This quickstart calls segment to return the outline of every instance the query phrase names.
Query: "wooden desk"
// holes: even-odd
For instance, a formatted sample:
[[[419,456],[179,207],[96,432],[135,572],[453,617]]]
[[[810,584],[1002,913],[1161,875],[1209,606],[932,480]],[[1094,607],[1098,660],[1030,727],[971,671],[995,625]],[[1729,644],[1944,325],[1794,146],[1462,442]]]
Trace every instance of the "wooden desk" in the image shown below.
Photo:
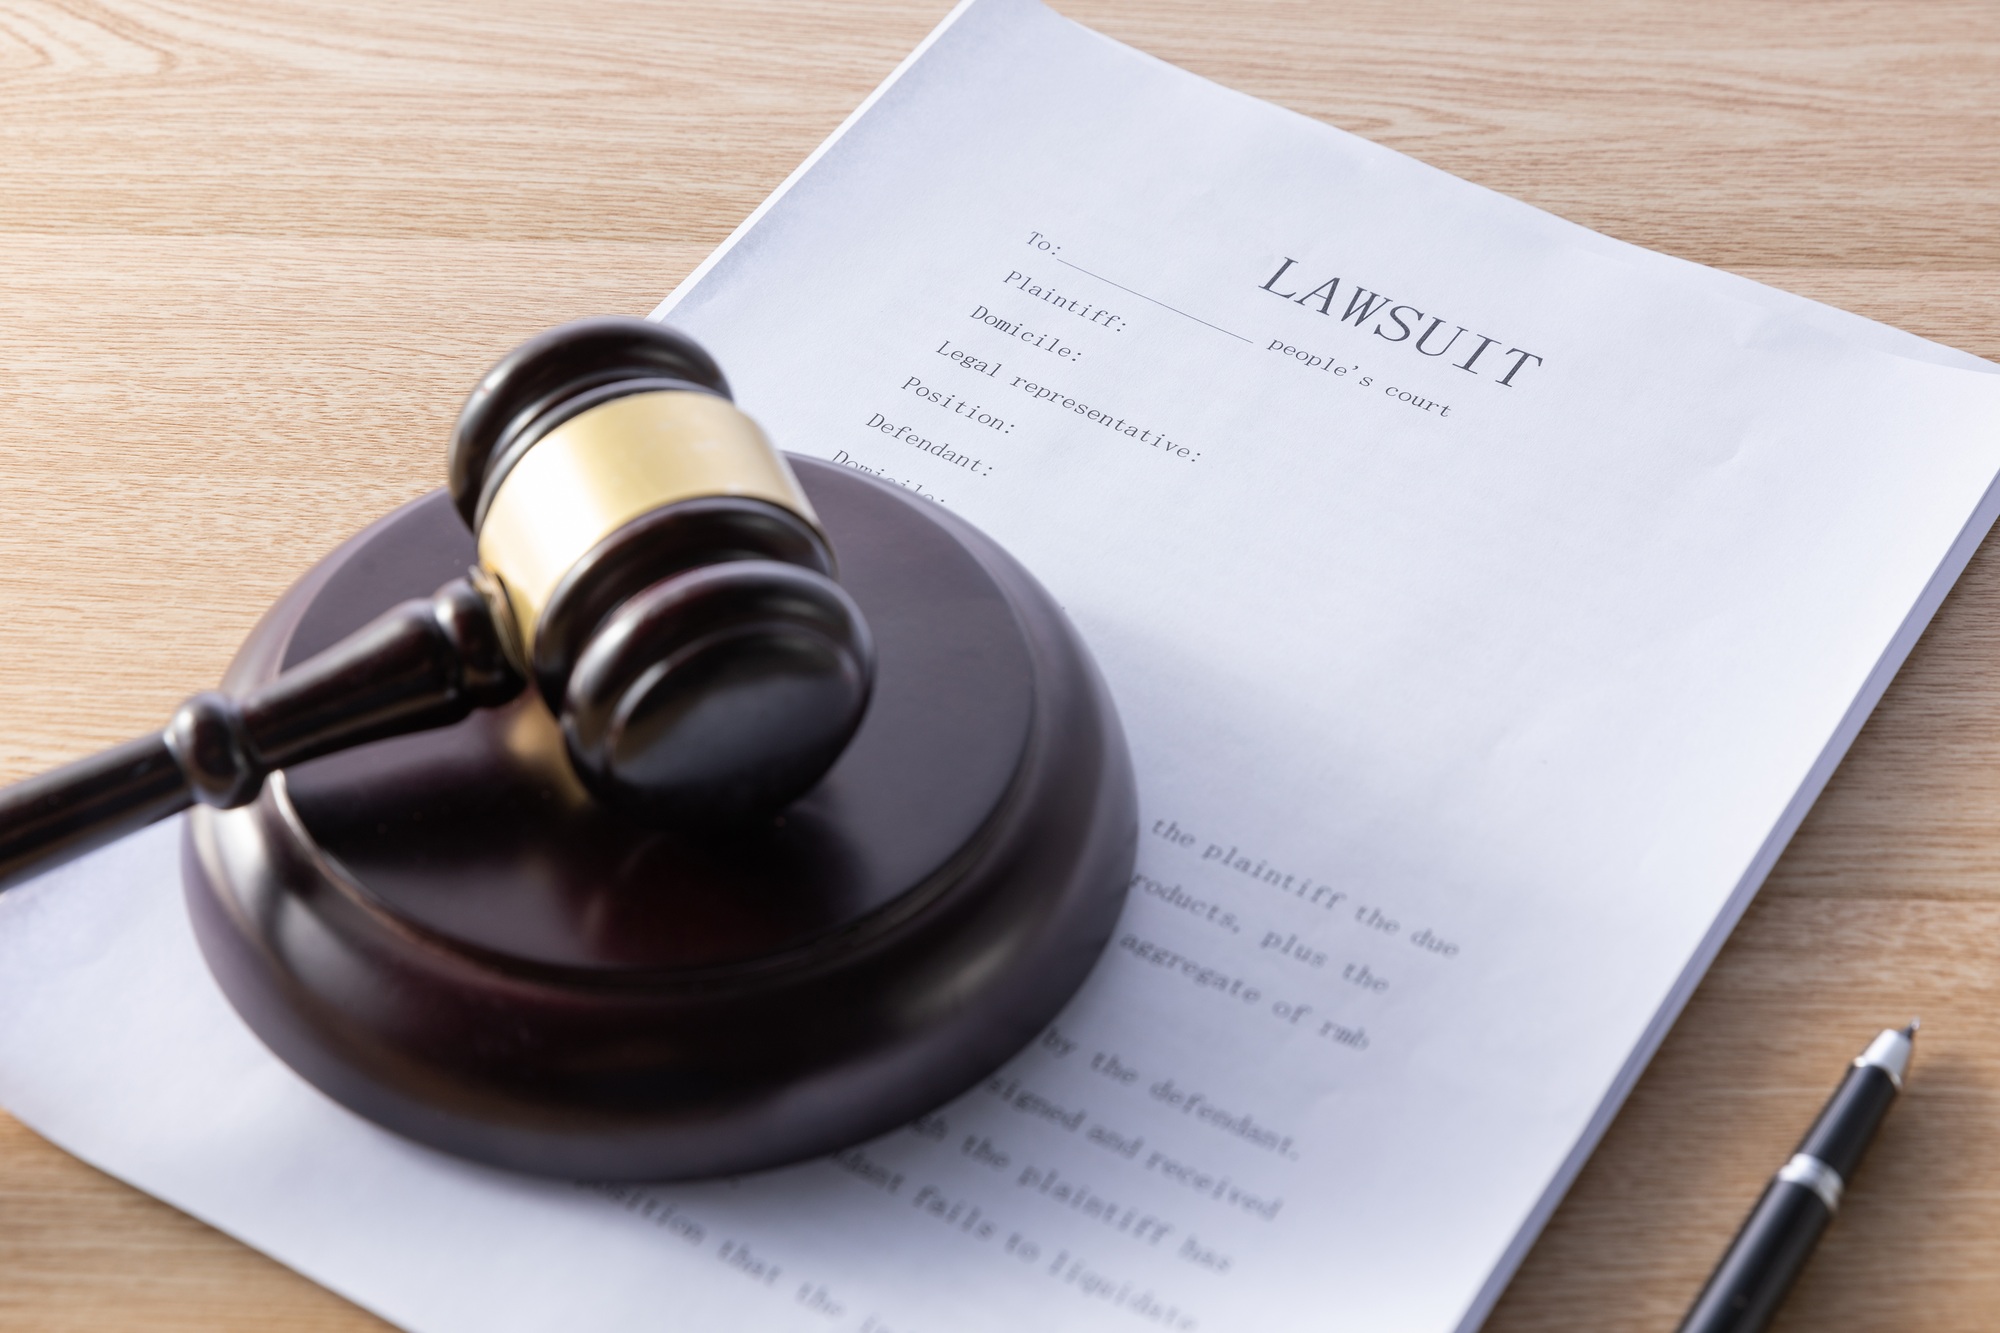
[[[782,178],[942,15],[945,0],[549,4],[548,0],[267,0],[0,0],[0,701],[0,779],[12,779],[157,724],[183,693],[213,681],[262,607],[341,536],[440,480],[443,437],[462,395],[491,357],[539,327],[588,312],[644,312]],[[1609,233],[1786,286],[1992,357],[2000,350],[2000,8],[1980,1],[1904,6],[1499,0],[1465,4],[1072,0],[1074,17],[1196,72],[1314,115]],[[1863,1038],[1916,1010],[1926,1019],[1919,1074],[1783,1320],[1787,1330],[1986,1330],[2000,1323],[2000,556],[1984,551],[1952,596],[1488,1326],[1505,1331],[1669,1329],[1746,1207]],[[63,1155],[0,1116],[0,1328],[363,1329],[378,1322],[230,1240]]]

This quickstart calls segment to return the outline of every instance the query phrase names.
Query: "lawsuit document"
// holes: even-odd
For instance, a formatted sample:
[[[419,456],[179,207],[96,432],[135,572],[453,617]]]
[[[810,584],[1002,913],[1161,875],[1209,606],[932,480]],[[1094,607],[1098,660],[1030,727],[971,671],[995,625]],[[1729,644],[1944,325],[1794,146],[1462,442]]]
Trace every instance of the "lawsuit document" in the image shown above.
[[[1738,278],[1623,244],[1118,45],[1028,0],[970,0],[655,313],[705,343],[774,441],[942,505],[994,535],[1054,592],[1097,655],[1133,745],[1142,813],[1128,908],[1092,978],[1054,1024],[982,1084],[891,1135],[794,1168],[698,1185],[523,1180],[403,1143],[323,1099],[259,1046],[210,983],[182,914],[174,826],[148,832],[0,898],[0,1102],[47,1137],[415,1331],[819,1329],[832,1333],[1053,1333],[1057,1330],[1449,1332],[1477,1328],[1995,514],[2000,378],[1977,359]]]

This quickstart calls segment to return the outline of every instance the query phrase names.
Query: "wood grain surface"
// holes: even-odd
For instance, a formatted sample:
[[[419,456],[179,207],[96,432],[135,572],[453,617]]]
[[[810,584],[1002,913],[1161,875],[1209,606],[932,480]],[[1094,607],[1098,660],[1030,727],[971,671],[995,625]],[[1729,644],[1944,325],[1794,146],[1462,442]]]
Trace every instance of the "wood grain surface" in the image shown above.
[[[209,0],[0,0],[0,781],[154,727],[183,694],[213,682],[262,607],[341,537],[441,479],[443,439],[461,397],[490,358],[541,326],[590,312],[645,312],[787,173],[942,15],[946,1],[345,0],[340,5]],[[2000,5],[1482,0],[1476,4],[1065,0],[1065,12],[1142,49],[1617,236],[1779,284],[1991,357],[2000,353]],[[1989,547],[1951,596],[1488,1325],[1506,1333],[1670,1329],[1747,1206],[1862,1040],[1884,1024],[1924,1016],[1918,1073],[1778,1327],[1787,1330],[1991,1330],[2000,1320],[2000,562]],[[379,1322],[220,1234],[92,1170],[0,1116],[0,1329],[361,1330]]]

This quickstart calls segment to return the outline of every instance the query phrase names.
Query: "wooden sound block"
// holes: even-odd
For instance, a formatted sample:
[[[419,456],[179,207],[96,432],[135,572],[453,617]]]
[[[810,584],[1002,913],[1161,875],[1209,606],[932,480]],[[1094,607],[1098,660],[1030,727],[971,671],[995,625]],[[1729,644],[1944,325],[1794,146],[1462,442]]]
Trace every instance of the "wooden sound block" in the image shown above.
[[[862,727],[824,781],[780,815],[748,828],[658,830],[626,822],[591,800],[569,769],[557,725],[535,692],[454,725],[311,761],[274,776],[253,805],[192,813],[183,850],[186,893],[200,946],[229,1000],[276,1055],[335,1100],[391,1130],[449,1152],[524,1171],[574,1178],[670,1179],[747,1172],[820,1154],[890,1130],[971,1086],[1034,1037],[1080,985],[1104,946],[1123,902],[1136,848],[1136,806],[1129,758],[1112,703],[1079,638],[1045,591],[995,544],[942,508],[842,468],[799,458],[792,462],[834,545],[841,579],[875,632],[879,675]],[[473,541],[442,491],[414,502],[346,543],[290,590],[250,636],[225,681],[232,692],[253,688],[411,596],[424,596],[474,562]]]

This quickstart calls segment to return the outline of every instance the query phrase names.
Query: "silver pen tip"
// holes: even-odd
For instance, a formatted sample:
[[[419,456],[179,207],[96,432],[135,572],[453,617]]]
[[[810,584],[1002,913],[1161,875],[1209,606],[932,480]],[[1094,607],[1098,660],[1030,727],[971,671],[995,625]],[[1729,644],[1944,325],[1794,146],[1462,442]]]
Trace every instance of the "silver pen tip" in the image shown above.
[[[1902,1030],[1886,1029],[1880,1032],[1863,1053],[1852,1062],[1857,1067],[1876,1067],[1886,1073],[1900,1093],[1911,1058],[1914,1045],[1913,1038],[1917,1025],[1914,1021],[1909,1028]]]
[[[1914,1017],[1903,1031],[1903,1034],[1906,1039],[1914,1039],[1920,1027],[1920,1019]]]

